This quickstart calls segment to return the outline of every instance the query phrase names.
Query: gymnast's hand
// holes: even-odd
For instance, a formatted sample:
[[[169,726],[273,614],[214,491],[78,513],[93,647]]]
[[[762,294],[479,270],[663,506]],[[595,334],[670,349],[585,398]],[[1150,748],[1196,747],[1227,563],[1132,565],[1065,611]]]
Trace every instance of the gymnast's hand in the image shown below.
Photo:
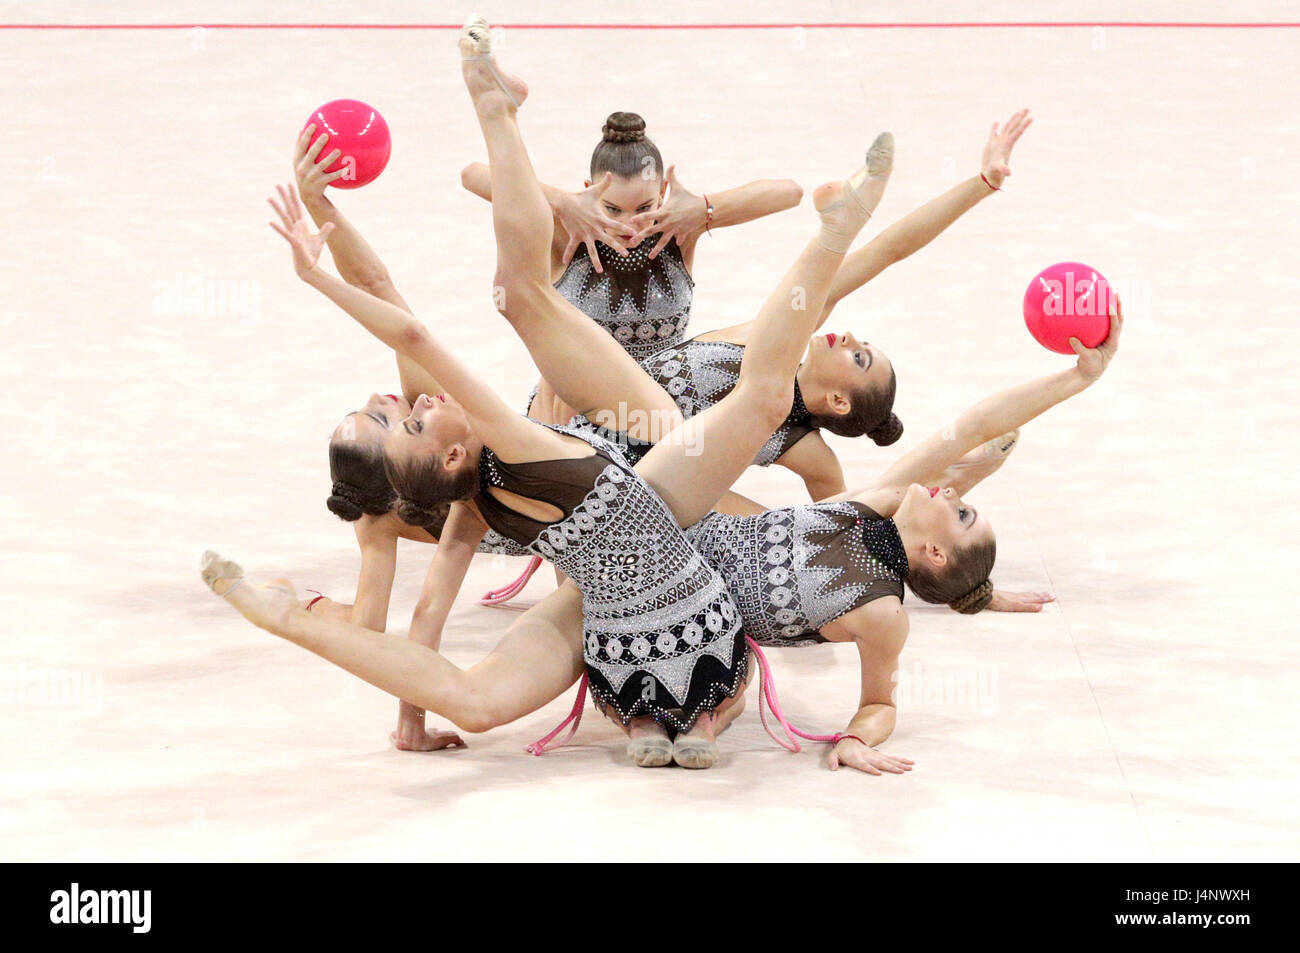
[[[390,734],[390,740],[398,750],[409,751],[431,751],[451,747],[465,747],[465,742],[457,733],[450,731],[427,731],[425,725],[426,711],[402,700],[399,704],[399,719],[397,729]]]
[[[569,237],[562,259],[567,266],[579,244],[585,244],[593,266],[598,273],[604,273],[595,244],[598,240],[623,255],[628,255],[623,241],[630,232],[627,226],[604,213],[601,197],[612,182],[612,173],[607,172],[603,178],[582,192],[565,194],[555,203],[554,213]]]
[[[282,225],[273,222],[267,223],[288,241],[293,251],[293,261],[295,270],[300,277],[308,275],[316,268],[321,252],[334,226],[332,222],[327,222],[318,233],[313,233],[292,185],[286,187],[276,185],[282,204],[276,202],[274,198],[267,199],[280,218]]]
[[[650,235],[660,231],[663,235],[648,256],[652,259],[675,238],[680,246],[689,236],[697,234],[705,228],[707,221],[707,207],[703,197],[687,190],[675,177],[675,165],[667,169],[668,195],[659,208],[630,217],[629,222],[637,231],[629,241],[629,246],[634,247]]]
[[[315,124],[309,124],[300,134],[295,143],[293,158],[295,176],[302,199],[307,204],[324,199],[324,191],[327,184],[343,176],[347,170],[346,164],[331,174],[324,171],[341,157],[341,150],[335,148],[323,158],[317,159],[330,137],[324,132],[313,142],[311,138],[316,128]]]
[[[1011,173],[1008,163],[1012,149],[1022,134],[1032,123],[1028,109],[1022,109],[1011,117],[1000,131],[998,124],[994,123],[983,151],[981,162],[981,171],[990,186],[995,189],[1000,189],[1004,181]]]
[[[428,731],[421,725],[403,725],[390,734],[390,740],[396,749],[403,751],[417,751],[421,752],[439,750],[451,747],[466,747],[466,742],[455,732],[438,730]]]
[[[914,762],[905,758],[887,755],[852,738],[845,738],[831,747],[827,757],[827,766],[832,770],[838,770],[841,765],[855,768],[866,773],[879,776],[885,773],[903,774],[913,769]]]
[[[1043,604],[1054,601],[1054,596],[1047,592],[1035,592],[1015,593],[994,589],[990,603],[986,607],[986,611],[1009,612],[1041,612]]]
[[[1110,311],[1110,329],[1107,338],[1096,348],[1085,348],[1076,336],[1069,339],[1069,343],[1078,356],[1077,369],[1081,376],[1089,383],[1095,382],[1103,373],[1116,353],[1123,324],[1122,306],[1117,295],[1112,292]]]

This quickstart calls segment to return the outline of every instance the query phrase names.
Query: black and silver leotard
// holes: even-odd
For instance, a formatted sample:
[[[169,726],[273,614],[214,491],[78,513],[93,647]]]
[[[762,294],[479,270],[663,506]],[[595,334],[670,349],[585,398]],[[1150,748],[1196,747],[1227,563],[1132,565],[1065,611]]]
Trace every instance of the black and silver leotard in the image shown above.
[[[745,347],[728,342],[692,339],[677,346],[666,347],[639,363],[676,401],[684,417],[689,418],[716,404],[732,391],[738,382]],[[756,456],[754,463],[760,466],[769,466],[801,439],[815,429],[796,381],[794,402],[788,417],[764,444]]]
[[[561,295],[610,332],[638,362],[665,346],[681,342],[689,322],[693,293],[693,281],[686,268],[678,245],[672,240],[653,260],[648,257],[660,237],[656,234],[644,240],[625,257],[602,243],[596,245],[603,273],[596,272],[585,245],[579,246],[565,271],[555,286]]]
[[[482,554],[504,555],[509,556],[529,556],[534,555],[528,548],[489,529],[482,540],[476,548],[476,552]]]
[[[691,340],[662,350],[640,361],[641,366],[674,398],[684,417],[690,418],[719,402],[731,392],[738,382],[744,347],[733,343]],[[815,428],[796,381],[792,407],[784,422],[764,443],[753,461],[756,466],[769,466]],[[619,443],[626,458],[634,465],[644,457],[652,444],[629,440],[626,435],[598,428],[607,436]],[[582,427],[598,426],[584,416],[573,417],[571,424]]]
[[[817,632],[822,626],[873,600],[889,595],[903,599],[903,581],[909,568],[895,524],[863,504],[851,501],[839,501],[780,508],[750,517],[712,513],[687,531],[687,537],[704,558],[721,573],[740,611],[744,631],[762,645],[802,645],[827,641]]]
[[[554,563],[573,580],[583,594],[584,654],[592,694],[625,723],[643,713],[687,731],[697,718],[737,691],[744,677],[747,662],[737,610],[721,577],[688,542],[669,509],[624,458],[616,445],[590,430],[553,425],[555,431],[576,436],[596,450],[591,457],[509,464],[485,447],[480,462],[480,493],[475,499],[490,528]],[[538,522],[508,507],[488,492],[494,487],[557,507],[564,515],[554,523]]]

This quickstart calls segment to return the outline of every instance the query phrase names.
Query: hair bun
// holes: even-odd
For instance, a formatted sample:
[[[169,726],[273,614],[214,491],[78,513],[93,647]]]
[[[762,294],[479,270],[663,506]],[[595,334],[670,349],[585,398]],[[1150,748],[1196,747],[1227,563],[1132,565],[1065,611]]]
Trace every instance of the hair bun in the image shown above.
[[[441,527],[446,521],[450,507],[450,503],[440,503],[432,507],[428,507],[409,499],[399,498],[396,507],[396,512],[399,519],[409,525],[424,528],[434,526]]]
[[[327,504],[328,509],[344,520],[349,522],[358,520],[364,514],[364,506],[358,489],[347,483],[337,480],[333,485]]]
[[[603,141],[615,143],[638,142],[646,139],[646,124],[643,118],[638,114],[629,112],[617,112],[610,114],[602,128]]]
[[[965,595],[948,604],[950,608],[962,614],[972,614],[982,611],[992,601],[993,585],[990,579],[986,579]]]
[[[884,421],[867,433],[879,447],[891,445],[900,439],[904,429],[902,422],[895,414],[890,413]]]

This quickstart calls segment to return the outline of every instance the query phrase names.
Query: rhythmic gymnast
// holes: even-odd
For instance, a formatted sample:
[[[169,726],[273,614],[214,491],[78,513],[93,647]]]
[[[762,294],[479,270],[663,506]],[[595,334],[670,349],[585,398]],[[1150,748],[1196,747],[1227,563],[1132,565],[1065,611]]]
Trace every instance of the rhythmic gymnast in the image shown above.
[[[683,189],[669,170],[672,189],[664,209],[642,211],[631,219],[643,228],[628,243],[659,241],[647,255],[641,245],[629,259],[592,236],[603,227],[614,228],[620,222],[600,218],[599,203],[612,215],[622,215],[637,202],[650,206],[661,193],[637,174],[639,170],[663,168],[658,151],[647,139],[610,143],[612,124],[645,126],[639,117],[616,113],[606,124],[606,138],[592,156],[592,177],[605,172],[605,181],[577,198],[543,185],[556,216],[574,221],[562,253],[559,224],[552,252],[554,274],[575,247],[577,228],[586,236],[582,254],[565,270],[557,286],[568,299],[627,344],[629,351],[674,398],[687,418],[719,401],[736,383],[750,322],[653,349],[655,336],[673,341],[681,337],[681,328],[671,322],[655,325],[653,304],[672,316],[675,300],[689,303],[691,290],[680,265],[653,260],[662,248],[675,253],[674,234],[685,250],[688,265],[711,203]],[[756,455],[756,466],[779,464],[800,476],[814,502],[847,490],[839,459],[820,434],[823,429],[847,438],[868,435],[881,447],[899,440],[904,427],[893,411],[897,382],[892,364],[881,348],[864,343],[851,334],[815,335],[797,374],[794,397],[787,417]],[[889,266],[917,252],[977,203],[998,191],[1008,175],[1011,150],[1033,121],[1022,109],[1001,128],[994,123],[981,157],[980,172],[925,205],[846,258],[836,276],[818,327],[822,327],[835,305]],[[543,381],[531,400],[529,415],[544,422],[567,422],[574,415]],[[498,604],[520,592],[540,563],[535,559],[518,579],[485,595],[483,604]],[[473,164],[462,173],[468,187],[489,200],[491,192],[483,166]],[[985,469],[1014,446],[1014,439],[996,441],[1002,453],[976,452],[967,465]],[[779,195],[786,183],[753,183],[736,192]],[[1036,604],[997,593],[996,607],[1019,609]],[[609,201],[608,183],[613,172],[621,172],[615,201]],[[602,254],[611,267],[608,275],[598,275]],[[726,222],[735,219],[728,193]],[[655,228],[665,228],[664,236],[648,234]]]
[[[859,341],[852,333],[815,335],[797,375],[793,407],[783,423],[764,446],[754,462],[761,466],[778,463],[801,475],[814,502],[846,490],[840,465],[818,432],[823,429],[849,438],[868,434],[879,445],[890,445],[902,435],[902,424],[892,412],[896,381],[891,361],[879,347]],[[837,273],[818,327],[823,326],[836,305],[890,266],[918,252],[974,206],[1000,189],[1008,174],[1011,150],[1033,121],[1024,109],[1013,115],[1003,127],[993,124],[981,158],[981,171],[895,223],[862,248],[847,256]],[[733,387],[752,322],[745,322],[635,357],[675,399],[687,418],[715,403]],[[561,405],[550,413],[557,423],[569,420],[573,413]],[[684,205],[694,209],[694,197]]]
[[[658,151],[644,136],[641,118],[616,112],[590,162],[594,177],[604,173],[602,185],[576,195],[542,185],[556,224],[550,267],[574,279],[559,283],[559,290],[618,339],[628,337],[606,307],[613,285],[603,286],[603,294],[571,294],[590,285],[602,269],[598,254],[621,254],[625,248],[603,244],[612,231],[635,225],[643,230],[627,244],[658,241],[648,256],[680,254],[689,265],[702,227],[736,225],[798,202],[798,187],[788,181],[755,182],[715,197],[716,217],[710,222],[669,168],[667,182],[649,191],[640,176],[612,176],[635,169],[662,167]],[[383,631],[396,565],[396,541],[438,542],[448,514],[440,510],[428,524],[413,528],[393,513],[394,492],[382,468],[382,439],[422,393],[441,393],[441,387],[418,364],[397,354],[402,394],[372,394],[362,408],[346,416],[330,438],[331,511],[353,523],[362,563],[352,606],[317,595],[303,603],[314,611]],[[845,490],[840,464],[815,428],[819,425],[850,437],[882,415],[889,415],[875,442],[893,442],[902,427],[892,415],[893,371],[882,351],[839,333],[836,347],[820,347],[827,335],[815,335],[796,379],[796,408],[763,446],[754,463],[782,463],[803,477],[814,500]],[[1011,149],[1032,121],[1023,110],[1000,129],[995,123],[982,155],[982,172],[921,207],[843,261],[823,311],[823,323],[836,303],[891,265],[918,251],[1005,180]],[[328,152],[329,136],[308,125],[295,143],[294,170],[304,208],[323,231],[342,279],[409,312],[380,258],[325,193],[338,151]],[[734,387],[750,323],[702,335],[641,361],[689,416],[714,403]],[[488,529],[480,542],[453,546],[429,567],[409,628],[410,638],[434,649],[474,553],[526,556],[526,549]],[[462,741],[453,732],[425,731],[425,713],[402,701],[391,741],[402,750],[430,750]],[[960,470],[987,477],[1016,445],[1012,434],[973,451],[945,477],[944,485],[957,485]],[[658,282],[642,254],[640,267],[630,272],[627,256],[615,259],[610,278],[667,290],[674,272]],[[994,592],[991,608],[998,611],[1037,611],[1047,594]],[[491,606],[518,593],[541,561],[536,557],[519,579],[484,599]],[[466,186],[490,199],[486,166],[471,165],[462,173]],[[689,316],[690,276],[676,293],[681,329]],[[719,511],[750,512],[735,494],[728,494]],[[565,408],[540,416],[563,424],[573,413]],[[825,410],[815,418],[802,402],[801,391]],[[641,209],[659,199],[670,182],[667,201],[651,212]],[[623,142],[615,142],[617,127],[623,127]]]
[[[760,451],[756,463],[782,462],[803,475],[814,501],[845,491],[842,470],[814,427],[852,435],[883,414],[887,415],[874,439],[881,443],[894,442],[902,425],[889,413],[894,375],[888,358],[878,347],[862,344],[850,333],[840,333],[833,348],[822,346],[831,336],[815,335],[796,379],[796,407]],[[382,472],[379,447],[384,431],[419,393],[439,390],[435,381],[398,355],[404,398],[375,395],[337,429],[329,447],[337,487],[330,508],[355,520],[359,506],[382,522],[380,528],[367,527],[367,538],[378,536],[376,542],[363,544],[363,551],[391,552],[399,534],[427,541],[437,527],[413,530],[388,515],[393,492]],[[835,278],[821,325],[837,303],[894,263],[912,255],[1000,185],[1010,173],[1008,163],[1012,147],[1032,121],[1021,110],[1001,130],[995,123],[981,158],[982,171],[913,212],[846,259]],[[641,363],[673,396],[687,417],[712,404],[733,387],[750,323],[711,332],[656,353]],[[383,264],[352,226],[323,194],[333,153],[316,160],[327,137],[323,135],[308,147],[311,131],[305,131],[298,143],[296,170],[303,202],[318,226],[333,223],[328,239],[342,278],[408,310]],[[1000,462],[1014,445],[1013,434],[956,465],[983,471]],[[543,186],[553,210],[574,197]],[[599,147],[593,161],[598,168],[612,160],[609,151]],[[995,608],[1021,609],[1026,605],[1008,595]],[[516,553],[492,539],[480,551]],[[573,412],[567,410],[540,418],[567,423]],[[802,395],[824,410],[811,415]],[[859,422],[839,427],[832,418]],[[490,185],[478,189],[490,195]],[[582,228],[599,228],[598,221]]]
[[[399,519],[393,511],[394,492],[383,469],[382,441],[392,427],[410,414],[412,405],[422,393],[439,394],[443,389],[421,366],[396,352],[400,394],[372,394],[362,406],[341,420],[329,440],[329,463],[332,488],[326,505],[333,513],[352,524],[362,561],[352,605],[340,604],[320,595],[304,601],[305,608],[382,632],[386,627],[391,593],[396,572],[398,539],[435,544],[444,533],[444,524],[457,505],[437,514],[429,524],[415,527]],[[342,280],[409,312],[409,308],[379,256],[326,194],[325,185],[343,173],[326,171],[341,153],[336,149],[328,153],[329,134],[315,135],[315,125],[308,125],[295,142],[293,165],[298,193],[305,208],[325,237]],[[475,552],[530,557],[528,550],[488,530],[475,544],[446,548],[434,571],[427,574],[410,623],[409,638],[435,649],[439,647],[442,628]],[[457,733],[426,729],[425,712],[400,701],[398,723],[389,738],[399,750],[427,751],[464,743]],[[280,208],[297,208],[294,196],[282,188]]]
[[[396,564],[398,538],[434,544],[443,536],[446,520],[460,508],[460,503],[434,512],[431,522],[416,527],[399,519],[393,510],[395,495],[382,464],[383,438],[409,411],[421,393],[440,394],[443,388],[422,368],[398,352],[397,361],[402,394],[372,394],[360,409],[347,415],[331,436],[328,453],[333,487],[327,505],[338,517],[352,522],[363,560],[353,604],[338,603],[319,595],[303,601],[308,611],[350,621],[381,632],[385,629]],[[340,275],[346,282],[409,312],[409,307],[382,261],[351,222],[326,195],[325,186],[340,174],[325,171],[338,157],[338,151],[328,152],[329,136],[308,125],[296,140],[293,161],[301,207],[289,190],[279,189],[281,208],[299,218],[305,208],[326,239]],[[409,638],[437,650],[444,625],[474,553],[530,556],[527,549],[487,529],[481,541],[465,543],[463,534],[455,534],[429,568],[411,620]],[[455,732],[426,729],[425,713],[401,701],[397,726],[389,738],[401,750],[425,751],[464,743]],[[724,224],[734,224],[763,212],[761,203],[777,202],[782,183],[757,183],[721,197]],[[563,196],[556,198],[557,190],[547,189],[549,201],[564,209]],[[606,160],[618,160],[618,150],[604,149]]]
[[[690,319],[694,283],[691,276],[699,237],[709,231],[745,223],[799,205],[803,190],[791,180],[761,180],[710,195],[693,194],[676,179],[675,165],[666,170],[658,147],[646,135],[646,122],[636,113],[616,112],[607,117],[600,140],[592,154],[584,191],[573,193],[545,184],[541,186],[554,218],[550,273],[562,295],[613,335],[638,361],[665,347],[681,343]],[[492,190],[489,167],[475,162],[462,170],[462,184],[471,192],[491,202]]]
[[[636,742],[664,738],[664,724],[677,729],[687,762],[712,747],[713,714],[738,692],[748,667],[734,603],[716,574],[686,542],[677,524],[690,525],[709,511],[789,411],[798,359],[845,252],[882,195],[892,159],[892,137],[881,136],[869,154],[870,163],[847,182],[822,186],[815,198],[821,228],[761,310],[735,389],[719,403],[686,423],[677,423],[633,470],[612,444],[579,428],[541,425],[510,411],[407,312],[323,273],[316,263],[325,238],[311,234],[301,216],[279,230],[292,246],[297,272],[386,343],[426,367],[453,399],[423,397],[385,444],[385,461],[403,519],[418,525],[443,503],[467,499],[484,523],[554,561],[572,580],[510,628],[535,646],[547,641],[539,633],[581,630],[593,695],[634,737],[628,751],[637,763],[657,763],[658,753]],[[522,82],[500,74],[490,54],[487,24],[477,21],[462,36],[463,71],[489,148],[498,249],[498,302],[559,397],[571,406],[601,411],[620,403],[646,411],[629,429],[648,419],[647,433],[629,435],[654,442],[654,424],[680,417],[675,405],[617,345],[556,292],[549,280],[551,216],[520,139],[514,111],[527,94]],[[436,666],[439,656],[424,646],[304,612],[285,588],[258,590],[240,584],[239,568],[210,553],[203,573],[210,586],[257,624],[287,635],[298,617],[343,639],[302,643],[414,704],[411,662],[418,658]],[[594,363],[620,379],[612,386],[581,373],[579,363]],[[547,699],[525,693],[510,699],[525,714]],[[576,679],[571,656],[546,667]]]

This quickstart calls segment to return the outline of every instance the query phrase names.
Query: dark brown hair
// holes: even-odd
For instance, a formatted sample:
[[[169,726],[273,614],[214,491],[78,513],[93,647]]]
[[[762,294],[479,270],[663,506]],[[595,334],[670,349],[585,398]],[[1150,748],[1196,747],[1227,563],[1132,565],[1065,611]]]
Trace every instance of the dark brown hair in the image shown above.
[[[376,447],[365,447],[354,441],[331,440],[329,447],[329,465],[333,486],[326,506],[344,521],[356,521],[363,515],[383,515],[388,512],[395,498],[395,493],[386,475],[381,451]]]
[[[888,383],[874,390],[865,387],[850,396],[850,411],[845,414],[812,414],[812,423],[816,426],[841,436],[852,438],[866,434],[870,436],[877,445],[886,446],[896,442],[903,434],[903,423],[892,411],[896,393],[896,374],[891,366]]]
[[[637,114],[629,112],[613,112],[607,119],[602,129],[602,138],[591,155],[590,176],[594,182],[608,171],[619,177],[632,178],[641,176],[647,166],[652,167],[655,178],[662,178],[664,168],[659,150],[645,134],[646,124],[643,118]]]
[[[920,598],[929,603],[947,604],[956,611],[971,614],[983,610],[992,599],[992,585],[989,578],[996,559],[996,541],[992,539],[960,548],[954,548],[945,567],[939,570],[926,566],[911,567],[906,577],[907,586]]]
[[[399,518],[410,525],[422,527],[441,526],[445,522],[451,503],[472,498],[478,491],[478,467],[468,462],[455,470],[449,472],[436,456],[425,456],[409,460],[399,465],[384,454],[383,469],[396,494],[396,512]]]

